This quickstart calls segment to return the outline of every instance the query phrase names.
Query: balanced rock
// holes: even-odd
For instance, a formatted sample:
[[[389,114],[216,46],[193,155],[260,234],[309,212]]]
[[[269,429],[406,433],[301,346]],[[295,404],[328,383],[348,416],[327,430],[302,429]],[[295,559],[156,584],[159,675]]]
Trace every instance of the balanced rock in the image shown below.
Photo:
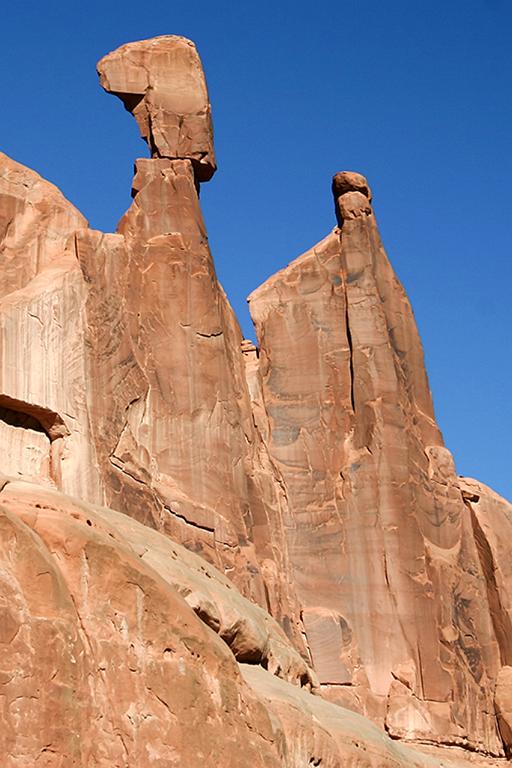
[[[367,179],[363,175],[356,172],[346,171],[342,171],[335,174],[332,181],[332,189],[335,199],[338,199],[340,196],[349,192],[358,192],[362,194],[371,201],[372,195]]]
[[[193,163],[199,181],[205,181],[211,178],[216,169],[211,120],[211,110],[205,78],[197,50],[191,41],[179,36],[168,35],[124,45],[101,59],[97,66],[101,84],[105,90],[118,96],[137,121],[142,136],[148,144],[153,157],[190,159]]]

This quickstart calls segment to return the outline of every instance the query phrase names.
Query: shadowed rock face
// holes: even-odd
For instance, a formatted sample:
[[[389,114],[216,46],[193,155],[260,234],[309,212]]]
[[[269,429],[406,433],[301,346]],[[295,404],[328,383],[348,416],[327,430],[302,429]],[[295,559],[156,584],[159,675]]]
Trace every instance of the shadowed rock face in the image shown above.
[[[113,235],[94,231],[57,189],[31,171],[0,154],[0,455],[9,480],[0,481],[0,642],[9,650],[0,668],[7,704],[0,716],[0,754],[9,754],[8,768],[33,766],[43,753],[45,766],[170,765],[360,766],[465,765],[463,746],[495,756],[511,752],[512,744],[510,505],[477,482],[458,478],[435,420],[421,347],[410,304],[382,249],[366,177],[347,171],[336,174],[332,184],[338,228],[254,292],[249,299],[260,348],[245,340],[217,278],[199,203],[199,185],[215,171],[208,93],[196,48],[184,38],[166,36],[123,46],[99,62],[100,82],[132,111],[151,150],[151,158],[136,160],[132,204]],[[429,757],[395,744],[361,713],[398,738],[452,746],[449,760],[441,749]],[[497,761],[474,757],[475,765],[495,765]]]

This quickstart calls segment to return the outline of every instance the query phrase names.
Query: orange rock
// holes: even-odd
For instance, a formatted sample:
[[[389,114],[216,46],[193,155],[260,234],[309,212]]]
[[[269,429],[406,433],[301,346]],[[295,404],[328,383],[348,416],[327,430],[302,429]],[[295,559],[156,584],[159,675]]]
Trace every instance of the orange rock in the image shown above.
[[[83,766],[209,765],[286,767],[491,765],[511,747],[512,591],[510,505],[483,485],[458,477],[435,420],[421,346],[410,304],[381,247],[367,179],[351,171],[335,174],[333,185],[339,228],[253,293],[250,302],[260,346],[244,339],[216,274],[199,203],[199,185],[215,171],[208,95],[198,55],[191,41],[169,36],[123,46],[98,64],[103,87],[121,97],[150,145],[152,157],[136,161],[132,204],[113,235],[94,231],[56,189],[33,172],[0,154],[0,470],[12,478],[0,478],[0,645],[0,685],[6,704],[0,711],[0,751],[8,768]],[[428,755],[398,744],[397,740],[429,742]]]
[[[510,758],[512,755],[512,667],[508,666],[504,666],[499,671],[496,684],[495,697],[495,705],[499,728],[505,747],[506,753]]]
[[[372,199],[372,194],[367,180],[363,175],[356,172],[344,171],[334,174],[332,182],[332,192],[336,201],[340,196],[350,192],[358,192],[364,195],[370,202]]]
[[[0,713],[0,750],[5,768],[31,767],[43,759],[48,768],[97,765],[150,766],[156,762],[194,767],[205,761],[234,767],[280,765],[270,743],[272,727],[269,717],[240,677],[234,655],[216,633],[207,627],[155,566],[159,557],[148,543],[145,555],[132,547],[105,512],[99,520],[95,510],[63,496],[26,485],[8,484],[0,495],[0,576],[3,590],[0,677],[5,705]]]
[[[421,345],[409,303],[384,253],[370,204],[368,183],[361,175],[342,173],[333,177],[342,227],[270,279],[248,298],[260,345],[261,396],[256,399],[255,413],[267,412],[269,452],[283,478],[290,509],[288,544],[308,644],[315,669],[330,698],[337,701],[336,686],[350,687],[352,705],[373,716],[395,737],[462,744],[500,754],[501,744],[493,714],[493,682],[499,667],[498,646],[479,557],[449,451],[444,447],[434,416]]]
[[[88,505],[41,486],[4,480],[0,484],[0,645],[0,682],[4,704],[0,710],[0,750],[5,768],[30,768],[40,762],[49,768],[96,765],[147,768],[157,763],[195,768],[198,764],[262,768],[305,765],[332,768],[346,764],[376,768],[459,766],[467,763],[429,756],[395,743],[366,719],[309,693],[307,675],[289,666],[287,660],[298,656],[272,619],[240,596],[227,579],[196,556],[122,514]],[[262,651],[277,641],[274,674],[265,668],[269,659],[264,656],[238,666],[236,632],[227,633],[211,623],[214,611],[224,621],[238,614],[238,630],[243,633],[245,620],[266,639]],[[489,767],[496,763],[482,759],[474,764]]]
[[[0,239],[2,246],[0,253],[0,298],[12,292],[22,289],[51,263],[59,260],[65,252],[67,240],[76,230],[87,226],[87,222],[80,212],[70,203],[54,185],[43,179],[35,172],[17,163],[4,154],[0,152]]]
[[[136,119],[143,137],[149,145],[153,157],[177,158],[187,158],[192,161],[199,181],[207,181],[216,170],[211,121],[211,110],[205,78],[195,44],[183,37],[168,35],[123,45],[100,60],[97,66],[101,84],[105,90],[118,96]]]

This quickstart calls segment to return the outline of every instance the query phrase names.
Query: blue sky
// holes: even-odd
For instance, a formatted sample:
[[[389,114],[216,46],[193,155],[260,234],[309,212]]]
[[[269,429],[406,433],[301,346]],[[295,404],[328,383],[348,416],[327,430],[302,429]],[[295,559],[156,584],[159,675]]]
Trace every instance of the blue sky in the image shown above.
[[[133,159],[148,154],[133,120],[115,97],[105,95],[97,83],[95,61],[121,43],[161,34],[182,34],[196,41],[205,67],[212,101],[219,172],[202,190],[202,202],[218,272],[247,336],[253,336],[245,296],[270,275],[319,240],[334,226],[329,178],[340,169],[358,170],[367,176],[374,191],[374,206],[388,254],[411,299],[422,337],[438,420],[461,474],[473,475],[512,499],[511,452],[511,224],[512,4],[507,0],[391,0],[292,2],[176,2],[153,0],[145,8],[141,2],[33,0],[3,6],[0,63],[4,104],[0,126],[0,149],[57,184],[97,229],[111,230],[129,204]]]

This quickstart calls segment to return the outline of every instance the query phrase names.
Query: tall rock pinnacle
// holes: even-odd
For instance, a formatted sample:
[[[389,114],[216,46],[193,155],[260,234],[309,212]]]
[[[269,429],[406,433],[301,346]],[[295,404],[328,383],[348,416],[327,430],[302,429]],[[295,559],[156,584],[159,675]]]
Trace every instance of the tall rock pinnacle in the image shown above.
[[[211,117],[211,111],[205,77],[195,45],[184,37],[168,35],[124,45],[101,59],[97,66],[101,84],[105,90],[118,96],[137,121],[142,135],[150,147],[152,157],[192,160],[198,181],[208,181],[216,170]]]
[[[334,175],[333,186],[339,228],[266,282],[248,298],[260,345],[261,396],[256,399],[255,410],[268,414],[268,449],[284,481],[290,512],[287,540],[308,646],[321,683],[331,698],[367,712],[397,737],[421,738],[494,750],[500,748],[493,712],[492,692],[499,642],[487,617],[490,613],[479,557],[452,460],[435,421],[421,344],[409,302],[384,253],[373,212],[369,185],[362,175],[345,171]]]
[[[166,36],[125,45],[99,61],[102,87],[119,96],[136,118],[152,157],[136,159],[131,204],[114,233],[95,232],[58,189],[0,153],[0,722],[1,768],[176,765],[271,768],[360,766],[366,768],[498,767],[512,752],[512,512],[509,504],[480,483],[458,476],[435,419],[419,336],[409,302],[382,248],[367,180],[356,172],[338,172],[332,180],[337,226],[326,238],[269,279],[249,297],[259,345],[243,339],[235,315],[217,278],[197,191],[215,170],[209,100],[195,45],[181,37]]]

